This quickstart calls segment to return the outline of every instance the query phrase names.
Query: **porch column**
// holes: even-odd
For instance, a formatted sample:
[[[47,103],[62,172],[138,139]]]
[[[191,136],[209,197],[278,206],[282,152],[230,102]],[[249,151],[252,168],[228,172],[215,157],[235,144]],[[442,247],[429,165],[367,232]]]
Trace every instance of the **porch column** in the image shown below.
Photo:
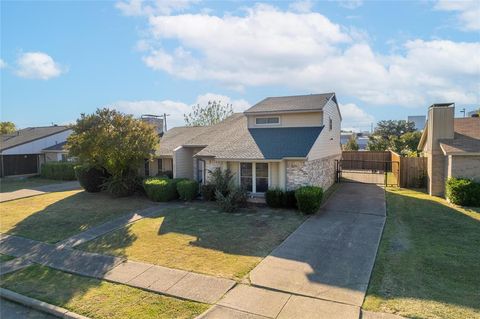
[[[283,160],[279,162],[278,169],[278,181],[279,179],[278,185],[280,189],[285,190],[286,188],[286,162],[287,161]]]

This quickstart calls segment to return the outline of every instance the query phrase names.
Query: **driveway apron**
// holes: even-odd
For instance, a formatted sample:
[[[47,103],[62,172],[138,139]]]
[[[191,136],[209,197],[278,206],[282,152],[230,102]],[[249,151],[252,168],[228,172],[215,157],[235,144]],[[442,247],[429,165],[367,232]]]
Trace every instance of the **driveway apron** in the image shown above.
[[[386,209],[384,189],[377,185],[355,184],[344,184],[329,200],[319,213],[311,217],[294,232],[250,273],[250,278],[252,285],[310,297],[322,299],[355,306],[361,306],[364,298],[374,263],[386,216]]]

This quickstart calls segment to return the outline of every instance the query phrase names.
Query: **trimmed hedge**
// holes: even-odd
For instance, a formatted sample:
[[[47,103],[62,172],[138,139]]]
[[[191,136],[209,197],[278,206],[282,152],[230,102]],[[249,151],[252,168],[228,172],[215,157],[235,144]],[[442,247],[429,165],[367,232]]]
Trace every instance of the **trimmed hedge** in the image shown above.
[[[208,201],[214,201],[215,199],[215,185],[211,184],[205,184],[200,186],[200,192],[203,199],[203,200]]]
[[[107,177],[107,175],[104,169],[96,168],[86,164],[82,165],[76,165],[74,168],[76,177],[80,184],[83,189],[88,192],[100,192],[102,189],[102,185]]]
[[[295,195],[295,191],[291,190],[289,191],[285,191],[283,195],[283,207],[291,209],[297,209],[297,201]]]
[[[299,188],[295,192],[295,196],[297,201],[297,205],[300,211],[306,214],[312,214],[318,211],[320,207],[322,200],[323,194],[323,190],[321,187],[311,186],[304,186]]]
[[[49,162],[42,164],[41,169],[41,176],[45,178],[59,180],[76,180],[74,168],[75,163],[67,162]]]
[[[279,208],[284,206],[284,192],[280,189],[274,188],[276,189],[268,189],[265,194],[265,196],[266,202],[269,207],[275,208]]]
[[[164,202],[172,200],[178,198],[177,186],[177,182],[171,179],[159,178],[148,178],[143,181],[143,186],[145,190],[146,194],[148,198],[154,201],[160,202]]]
[[[183,180],[177,182],[177,191],[179,195],[179,198],[186,201],[190,201],[196,198],[198,194],[199,186],[198,182],[193,180]]]
[[[480,206],[480,183],[477,183],[472,180],[465,178],[449,178],[446,183],[446,196],[449,201],[454,204],[464,206]]]

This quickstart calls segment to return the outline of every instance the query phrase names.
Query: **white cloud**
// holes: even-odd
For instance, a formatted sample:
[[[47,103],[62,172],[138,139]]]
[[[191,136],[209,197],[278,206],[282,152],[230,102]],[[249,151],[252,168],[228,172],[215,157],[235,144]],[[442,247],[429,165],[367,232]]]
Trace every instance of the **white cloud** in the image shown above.
[[[130,16],[146,16],[159,14],[166,15],[170,14],[177,11],[182,11],[188,8],[193,4],[200,0],[157,0],[153,1],[137,0],[126,0],[124,1],[120,1],[116,3],[116,7],[125,15]]]
[[[444,40],[427,41],[418,39],[402,43],[397,53],[386,55],[376,53],[368,43],[368,36],[358,30],[336,24],[321,14],[314,12],[300,13],[284,11],[270,5],[261,4],[245,9],[245,14],[217,16],[208,14],[149,15],[150,36],[145,39],[149,45],[145,47],[143,60],[148,67],[190,80],[215,80],[228,87],[240,89],[251,86],[282,85],[297,89],[302,92],[325,92],[334,91],[341,95],[353,96],[365,103],[380,105],[389,105],[417,107],[447,100],[459,103],[475,103],[479,102],[480,43],[455,42]]]
[[[298,1],[294,2],[289,5],[289,9],[296,12],[305,13],[310,12],[312,9],[314,4],[313,1],[309,0],[306,0],[302,1]]]
[[[2,69],[6,67],[8,65],[2,60],[4,59],[0,59],[0,69]]]
[[[375,122],[375,118],[353,103],[348,103],[346,104],[341,104],[339,105],[342,117],[342,128],[344,129],[348,128],[350,131],[354,127],[354,131],[359,131],[364,130],[369,127],[371,123]]]
[[[458,18],[462,29],[469,31],[476,31],[480,30],[480,2],[477,0],[463,0],[459,1],[445,0],[440,0],[435,4],[435,9],[445,11],[449,11],[458,12]]]
[[[338,0],[339,5],[342,7],[349,9],[355,9],[363,5],[363,0]]]
[[[28,52],[20,55],[17,61],[17,67],[16,74],[21,77],[25,78],[34,79],[38,79],[47,80],[58,76],[64,72],[64,71],[60,65],[54,61],[52,57],[45,53],[39,52]]]
[[[137,116],[141,116],[143,114],[152,114],[161,115],[165,113],[171,115],[167,117],[168,128],[185,125],[183,115],[191,112],[193,105],[206,105],[210,101],[216,100],[226,104],[232,104],[235,112],[242,112],[251,105],[246,100],[240,99],[232,99],[228,96],[211,93],[207,93],[196,97],[194,103],[189,104],[177,101],[165,100],[160,101],[156,100],[126,101],[119,101],[114,103],[112,107],[123,112]]]

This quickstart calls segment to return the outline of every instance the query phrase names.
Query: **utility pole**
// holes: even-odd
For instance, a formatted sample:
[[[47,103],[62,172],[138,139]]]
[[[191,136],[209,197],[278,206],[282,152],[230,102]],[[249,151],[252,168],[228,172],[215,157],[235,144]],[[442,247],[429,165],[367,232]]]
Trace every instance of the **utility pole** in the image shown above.
[[[464,107],[463,109],[459,111],[462,113],[463,113],[463,117],[465,117],[466,111]]]

